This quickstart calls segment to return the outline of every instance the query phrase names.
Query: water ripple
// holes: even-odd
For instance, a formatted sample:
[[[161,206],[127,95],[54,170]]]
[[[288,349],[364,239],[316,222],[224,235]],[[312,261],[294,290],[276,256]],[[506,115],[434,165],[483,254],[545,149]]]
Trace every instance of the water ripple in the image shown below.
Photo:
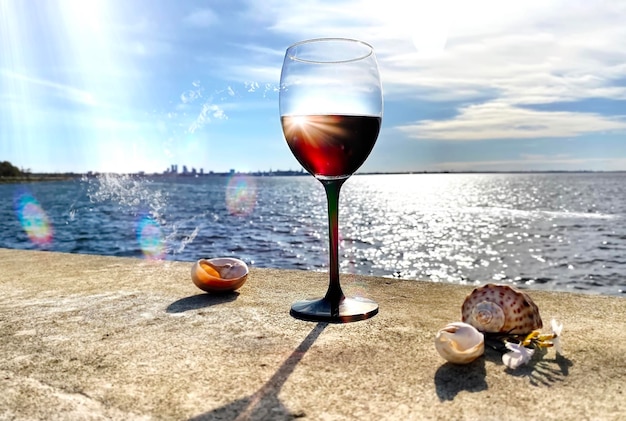
[[[492,281],[511,283],[526,288],[581,291],[623,296],[626,289],[626,173],[601,174],[437,174],[354,176],[343,187],[340,202],[340,241],[341,271],[350,273],[467,284],[476,284]],[[237,256],[256,266],[314,270],[326,270],[328,264],[327,219],[324,191],[320,183],[310,177],[265,177],[238,183],[236,194],[246,198],[246,213],[229,205],[227,196],[232,188],[227,177],[184,178],[151,181],[124,176],[53,183],[34,183],[27,186],[54,228],[54,238],[45,248],[59,251],[139,257],[144,254],[135,227],[142,216],[149,215],[158,228],[166,259],[191,261],[200,257]],[[15,191],[25,186],[0,185],[0,247],[32,249],[44,247],[30,242],[11,206]]]

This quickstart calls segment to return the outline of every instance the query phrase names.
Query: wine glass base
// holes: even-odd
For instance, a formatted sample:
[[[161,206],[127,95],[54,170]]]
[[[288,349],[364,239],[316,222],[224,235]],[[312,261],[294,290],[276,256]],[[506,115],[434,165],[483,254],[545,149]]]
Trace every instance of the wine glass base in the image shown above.
[[[339,323],[347,323],[367,319],[372,317],[378,313],[378,304],[375,302],[366,298],[355,297],[353,298],[344,298],[337,304],[333,305],[329,299],[325,298],[299,301],[293,304],[290,311],[290,315],[300,320]]]

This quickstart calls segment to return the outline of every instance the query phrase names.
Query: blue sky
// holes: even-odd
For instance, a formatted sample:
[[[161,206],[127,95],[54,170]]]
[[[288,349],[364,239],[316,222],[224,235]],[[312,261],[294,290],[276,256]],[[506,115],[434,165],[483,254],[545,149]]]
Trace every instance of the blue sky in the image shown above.
[[[30,2],[0,0],[0,159],[34,172],[97,171],[118,172],[163,171],[171,164],[217,171],[238,170],[300,169],[283,139],[278,112],[278,82],[285,48],[299,40],[320,37],[346,37],[362,39],[375,46],[384,89],[385,110],[380,138],[362,171],[507,170],[626,170],[626,1],[512,1],[454,0],[408,2],[404,0],[297,1],[279,0],[167,1],[163,0],[105,1],[57,0]]]

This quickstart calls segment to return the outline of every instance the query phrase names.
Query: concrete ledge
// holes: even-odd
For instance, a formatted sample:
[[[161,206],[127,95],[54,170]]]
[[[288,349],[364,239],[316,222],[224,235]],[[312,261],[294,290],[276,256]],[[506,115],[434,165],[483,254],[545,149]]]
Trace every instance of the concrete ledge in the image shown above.
[[[380,314],[369,320],[345,325],[326,325],[293,320],[287,313],[294,300],[323,294],[328,275],[321,273],[253,268],[249,280],[236,295],[214,296],[201,292],[191,283],[189,262],[152,262],[136,259],[0,249],[0,419],[32,420],[165,419],[367,419],[592,419],[615,420],[624,418],[626,379],[626,302],[623,298],[530,291],[546,323],[553,317],[564,323],[563,342],[565,358],[556,358],[553,350],[513,373],[505,369],[495,351],[467,366],[445,364],[433,347],[433,337],[439,328],[460,318],[460,306],[470,287],[347,275],[342,278],[346,292],[363,294],[380,302]]]

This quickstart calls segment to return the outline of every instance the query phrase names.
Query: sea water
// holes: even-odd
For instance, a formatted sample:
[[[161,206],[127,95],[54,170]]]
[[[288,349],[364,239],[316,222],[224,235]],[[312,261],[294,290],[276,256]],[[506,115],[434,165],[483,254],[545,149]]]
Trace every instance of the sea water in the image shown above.
[[[573,291],[622,296],[626,294],[626,173],[546,173],[498,174],[438,174],[354,175],[342,186],[339,215],[341,273],[346,273],[467,284],[491,282],[509,283],[524,288]],[[231,176],[171,177],[137,177],[122,175],[107,175],[63,181],[0,185],[0,247],[136,257],[148,259],[193,261],[203,257],[238,256],[251,266],[326,271],[328,263],[327,207],[322,185],[311,176],[265,177],[236,174]]]

